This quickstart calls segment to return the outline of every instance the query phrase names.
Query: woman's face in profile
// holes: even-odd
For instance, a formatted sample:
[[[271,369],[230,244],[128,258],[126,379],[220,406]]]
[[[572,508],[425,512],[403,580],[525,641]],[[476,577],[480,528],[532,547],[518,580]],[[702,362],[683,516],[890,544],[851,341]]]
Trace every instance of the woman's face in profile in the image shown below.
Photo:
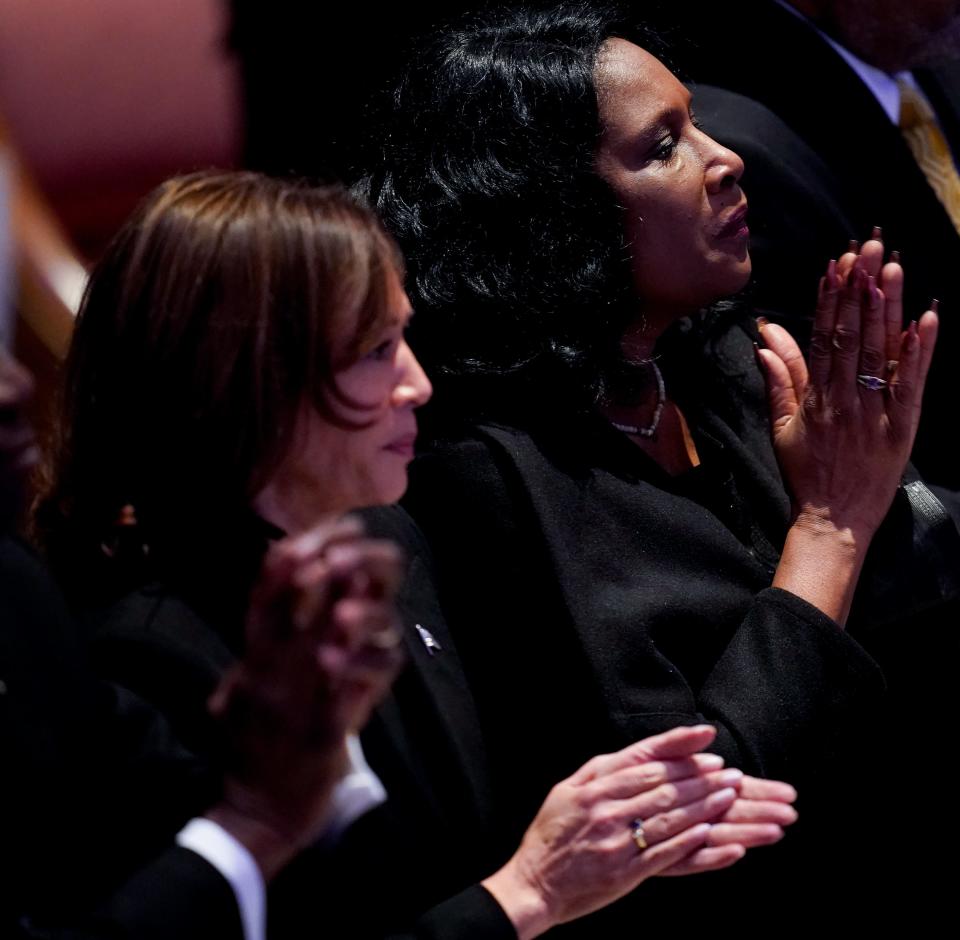
[[[398,275],[390,271],[389,299],[391,320],[373,340],[369,353],[335,374],[336,385],[346,400],[359,406],[351,407],[335,398],[331,405],[345,421],[359,426],[352,428],[332,423],[311,403],[303,403],[290,450],[267,487],[273,490],[272,499],[286,502],[284,516],[315,518],[318,513],[338,513],[362,507],[392,503],[404,493],[407,483],[407,466],[412,459],[417,432],[415,409],[428,401],[432,393],[431,385],[403,335],[412,311]]]
[[[625,213],[626,236],[630,247],[635,283],[647,314],[659,312],[672,316],[690,313],[745,286],[751,272],[746,221],[746,200],[738,183],[744,167],[740,158],[698,129],[691,117],[689,92],[658,59],[626,40],[610,39],[603,48],[597,74],[603,132],[596,160],[597,173],[610,185]]]

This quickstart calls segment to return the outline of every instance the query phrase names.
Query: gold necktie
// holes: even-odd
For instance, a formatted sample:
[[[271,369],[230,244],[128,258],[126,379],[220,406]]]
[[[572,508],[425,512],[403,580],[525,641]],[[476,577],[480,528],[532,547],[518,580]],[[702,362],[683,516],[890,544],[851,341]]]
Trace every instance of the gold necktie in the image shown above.
[[[956,230],[960,233],[960,179],[948,144],[937,122],[933,111],[925,96],[915,86],[902,80],[897,81],[901,97],[899,126],[915,160],[950,217]]]

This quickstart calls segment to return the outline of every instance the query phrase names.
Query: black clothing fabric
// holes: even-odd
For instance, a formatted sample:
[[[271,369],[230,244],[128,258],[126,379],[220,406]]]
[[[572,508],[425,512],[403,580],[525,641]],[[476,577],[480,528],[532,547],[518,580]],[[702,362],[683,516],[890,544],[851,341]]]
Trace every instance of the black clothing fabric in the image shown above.
[[[814,310],[817,286],[829,259],[843,253],[850,238],[865,240],[874,225],[882,225],[887,248],[900,250],[905,270],[905,317],[917,318],[935,296],[942,304],[941,332],[930,375],[914,461],[927,480],[960,489],[960,466],[953,450],[942,445],[943,430],[952,426],[954,400],[952,364],[960,347],[960,327],[949,311],[960,308],[960,295],[953,273],[960,261],[960,237],[913,157],[900,132],[846,61],[805,21],[771,0],[744,0],[734,16],[719,6],[681,0],[660,16],[686,40],[676,50],[676,62],[688,79],[754,99],[762,108],[717,91],[695,95],[694,108],[710,134],[739,153],[747,166],[741,183],[750,202],[751,254],[754,263],[756,307],[772,318],[785,317],[786,324],[803,336]],[[960,62],[913,72],[932,104],[955,157],[960,153]]]
[[[667,929],[679,903],[691,921],[708,926],[719,905],[749,900],[758,915],[776,911],[812,884],[837,903],[861,898],[884,883],[866,839],[874,836],[873,751],[886,702],[881,667],[853,635],[792,594],[769,587],[788,524],[789,504],[771,447],[763,387],[749,326],[732,320],[705,342],[692,333],[659,360],[669,389],[688,390],[680,397],[702,464],[691,472],[672,478],[599,417],[550,421],[522,428],[494,422],[450,431],[415,463],[405,504],[422,529],[438,561],[442,603],[472,686],[490,750],[493,778],[511,840],[549,786],[591,756],[677,725],[708,721],[719,728],[715,750],[746,773],[789,780],[799,788],[801,821],[777,848],[759,850],[728,873],[656,883],[568,932],[584,936],[619,935],[639,918]]]
[[[4,769],[0,777],[3,837],[0,846],[0,936],[69,938],[146,937],[157,938],[241,937],[240,919],[231,887],[215,869],[193,852],[169,847],[178,829],[212,800],[216,786],[195,759],[178,745],[156,713],[128,694],[98,682],[87,664],[78,630],[50,577],[39,561],[18,542],[6,537],[0,541],[0,743]]]
[[[501,908],[477,882],[507,860],[485,846],[494,810],[489,794],[484,743],[454,645],[437,605],[430,558],[414,525],[398,506],[364,512],[365,522],[370,533],[403,542],[409,554],[408,572],[399,602],[409,663],[361,736],[365,757],[388,791],[388,801],[354,822],[335,846],[321,844],[303,853],[271,885],[268,908],[271,937],[299,937],[314,922],[329,937],[369,938],[398,937],[509,940],[516,934]],[[196,752],[216,762],[217,756],[205,715],[205,702],[224,669],[238,652],[236,624],[229,622],[250,588],[239,578],[226,593],[223,582],[201,582],[175,595],[160,585],[148,585],[89,615],[94,661],[106,677],[138,693],[166,716]],[[416,624],[432,635],[439,648],[427,649]]]

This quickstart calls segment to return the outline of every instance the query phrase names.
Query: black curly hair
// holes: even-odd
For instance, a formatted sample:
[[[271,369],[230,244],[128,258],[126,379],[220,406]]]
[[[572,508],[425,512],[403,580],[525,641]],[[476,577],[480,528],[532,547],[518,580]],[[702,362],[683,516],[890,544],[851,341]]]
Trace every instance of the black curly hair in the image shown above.
[[[638,305],[619,204],[593,167],[601,131],[595,70],[603,43],[614,37],[628,38],[661,57],[664,51],[659,37],[631,23],[620,7],[572,2],[553,8],[490,9],[438,34],[415,60],[394,93],[394,121],[384,140],[381,167],[362,185],[406,255],[409,275],[408,289],[417,314],[413,336],[414,347],[439,387],[440,406],[478,416],[511,416],[558,406],[558,401],[586,410],[611,393],[628,369],[619,346],[624,329],[637,318]]]

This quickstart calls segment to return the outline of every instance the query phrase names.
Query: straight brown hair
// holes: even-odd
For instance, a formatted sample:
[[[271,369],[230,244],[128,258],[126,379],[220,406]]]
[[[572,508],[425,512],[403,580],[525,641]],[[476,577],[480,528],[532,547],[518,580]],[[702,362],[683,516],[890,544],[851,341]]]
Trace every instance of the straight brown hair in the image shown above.
[[[213,546],[227,540],[257,492],[290,447],[297,411],[307,399],[331,420],[343,424],[335,373],[370,349],[390,317],[387,286],[392,271],[403,277],[400,254],[373,214],[340,187],[312,187],[245,172],[204,172],[169,180],[152,193],[115,238],[89,278],[67,364],[58,431],[51,449],[33,531],[63,580],[86,579],[87,561],[112,555],[117,521],[136,522],[138,551],[163,568],[178,564],[187,543]]]

